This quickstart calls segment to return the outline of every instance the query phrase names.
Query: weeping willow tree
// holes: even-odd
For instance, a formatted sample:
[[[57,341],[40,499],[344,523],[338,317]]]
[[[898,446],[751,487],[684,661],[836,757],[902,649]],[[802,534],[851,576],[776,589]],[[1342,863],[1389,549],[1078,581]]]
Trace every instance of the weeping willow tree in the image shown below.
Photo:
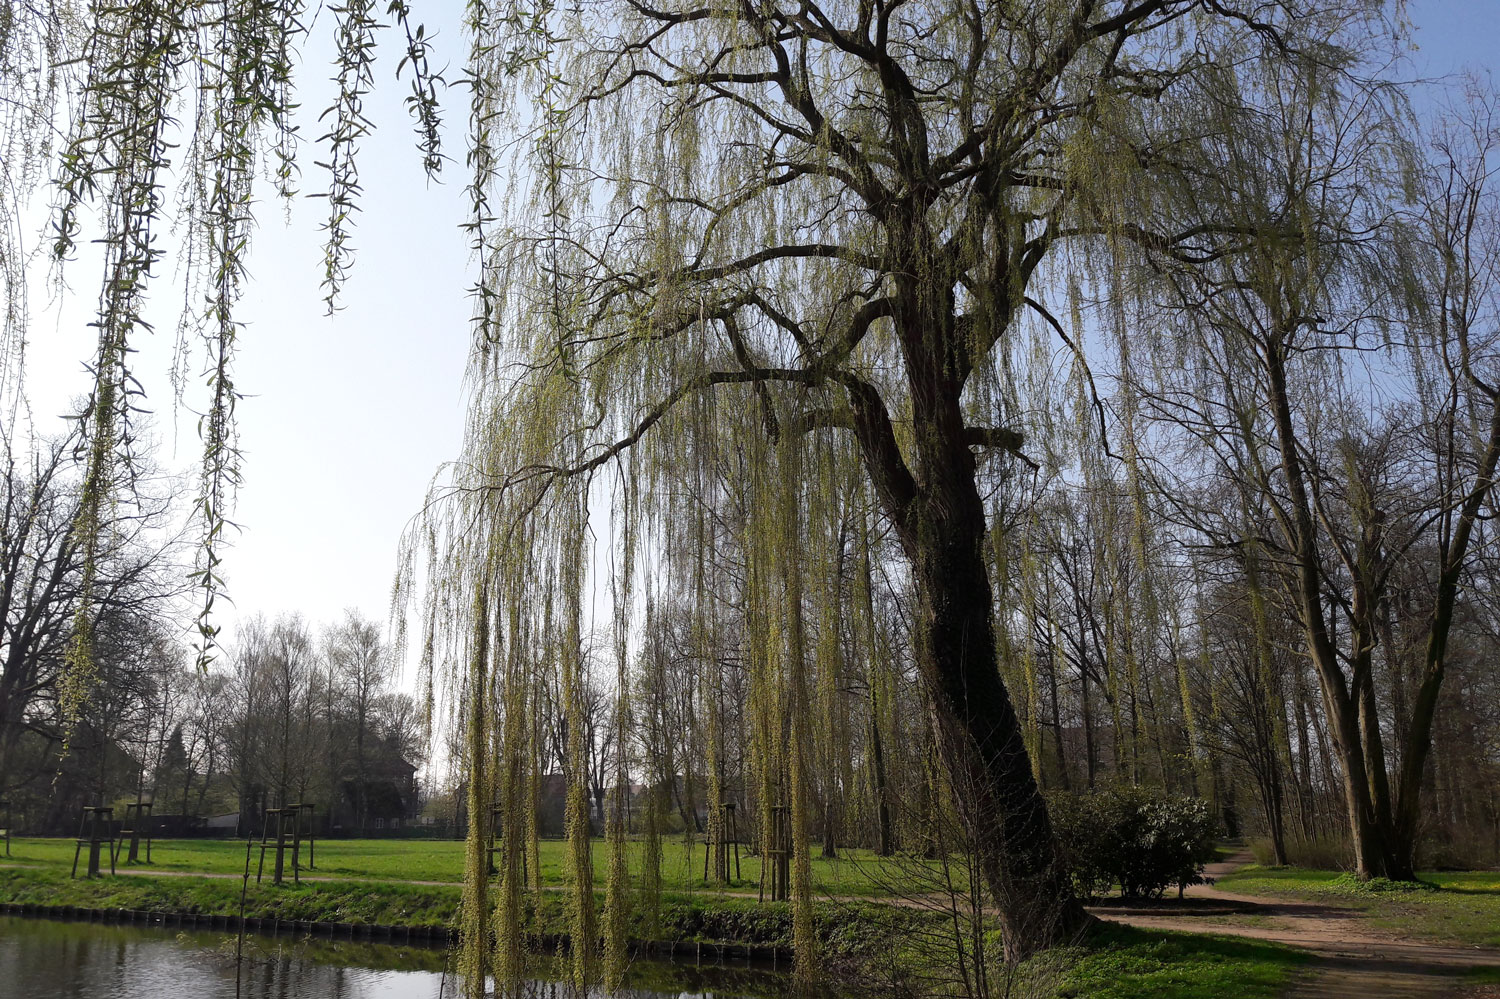
[[[1209,222],[1181,226],[1147,208],[1154,167],[1169,156],[1174,95],[1221,43],[1274,60],[1293,50],[1292,31],[1317,23],[1310,8],[1140,1],[971,7],[941,3],[777,7],[773,5],[523,4],[474,11],[473,235],[480,262],[475,413],[452,522],[471,544],[476,526],[499,558],[579,544],[580,518],[556,513],[619,503],[598,472],[631,456],[634,499],[622,513],[644,551],[705,537],[701,526],[675,518],[672,496],[685,468],[710,460],[728,432],[753,458],[740,486],[753,504],[743,526],[752,681],[750,737],[763,843],[775,834],[769,805],[785,803],[793,832],[794,882],[802,880],[812,748],[805,733],[821,653],[809,638],[838,588],[806,585],[824,573],[806,530],[835,500],[813,454],[828,446],[853,456],[911,574],[914,657],[927,691],[940,756],[1013,958],[1074,934],[1086,922],[1061,868],[1021,722],[1003,678],[1016,675],[1018,648],[998,642],[989,535],[1007,529],[987,512],[984,495],[1027,469],[1016,367],[1028,363],[1029,329],[1062,329],[1045,304],[1047,283],[1071,267],[1114,266],[1120,243],[1145,244],[1169,259],[1192,259]],[[1136,490],[1116,565],[1132,566],[1147,543]],[[703,720],[714,748],[723,722],[712,694]]]
[[[683,474],[733,442],[753,457],[738,484],[753,505],[742,526],[752,697],[750,741],[765,844],[772,807],[787,808],[800,974],[814,966],[806,847],[816,686],[834,658],[807,635],[839,615],[837,587],[815,584],[831,560],[820,525],[836,506],[839,477],[817,474],[827,448],[849,456],[907,566],[913,657],[927,693],[934,744],[1013,958],[1074,935],[1087,920],[1062,871],[1022,725],[1003,677],[1017,676],[1016,645],[999,641],[990,536],[1009,529],[987,510],[984,497],[1027,469],[1020,370],[1030,366],[1028,329],[1068,336],[1047,307],[1049,281],[1095,262],[1108,269],[1120,242],[1144,244],[1166,259],[1190,258],[1210,224],[1147,210],[1155,170],[1185,138],[1170,128],[1177,92],[1225,49],[1275,60],[1322,27],[1313,4],[1193,0],[1049,0],[1027,5],[860,1],[801,5],[522,1],[466,6],[468,233],[478,262],[470,429],[449,498],[420,546],[431,574],[424,659],[465,698],[471,832],[465,907],[467,988],[477,995],[489,968],[484,814],[501,798],[500,987],[514,984],[520,893],[539,888],[536,830],[544,703],[558,706],[567,792],[574,982],[597,976],[599,932],[590,855],[583,690],[594,632],[608,616],[584,600],[601,573],[613,576],[615,650],[629,649],[634,571],[667,545],[693,543],[670,499]],[[129,486],[134,381],[128,366],[160,246],[168,172],[183,177],[190,301],[185,330],[199,332],[207,358],[200,513],[204,655],[211,649],[220,546],[239,466],[234,435],[236,318],[252,226],[253,177],[265,170],[285,194],[298,174],[291,77],[305,10],[296,2],[49,3],[7,8],[0,32],[5,134],[7,197],[56,176],[54,253],[68,257],[93,210],[105,231],[81,536],[86,551],[111,492]],[[352,259],[348,234],[359,207],[358,157],[379,21],[370,2],[334,7],[338,86],[319,160],[329,177],[325,284],[333,307]],[[436,90],[424,33],[398,1],[387,12],[402,33],[423,162],[440,167]],[[604,923],[606,973],[617,974],[626,876],[616,834]],[[587,540],[615,511],[624,557],[602,570]],[[74,671],[87,676],[88,621],[79,622]],[[7,281],[19,268],[15,241],[5,243]],[[630,456],[619,488],[601,473]]]
[[[186,399],[197,367],[202,384],[188,405],[200,414],[201,473],[194,501],[199,546],[193,580],[199,594],[200,666],[213,659],[218,631],[213,612],[223,585],[220,566],[241,466],[234,420],[238,398],[233,361],[242,326],[235,315],[247,276],[258,178],[283,199],[295,195],[303,155],[295,121],[294,62],[305,31],[300,0],[129,3],[46,0],[0,12],[0,188],[0,334],[6,404],[21,398],[30,315],[28,279],[37,262],[32,233],[42,227],[59,289],[80,248],[93,243],[98,258],[93,389],[78,419],[87,441],[77,450],[86,467],[75,531],[85,593],[93,588],[107,511],[136,487],[143,388],[131,365],[143,337],[154,332],[148,305],[162,258],[176,247],[181,299],[171,376],[175,390]],[[333,305],[353,255],[348,240],[359,192],[356,151],[370,127],[362,105],[372,81],[376,19],[370,3],[352,3],[335,9],[336,93],[317,155],[329,205],[326,288]],[[406,65],[416,84],[408,103],[417,119],[425,166],[434,174],[440,166],[436,76],[427,68],[428,39],[399,2],[388,9],[389,23],[404,30]],[[83,610],[74,625],[68,672],[86,690],[92,674],[91,612]]]

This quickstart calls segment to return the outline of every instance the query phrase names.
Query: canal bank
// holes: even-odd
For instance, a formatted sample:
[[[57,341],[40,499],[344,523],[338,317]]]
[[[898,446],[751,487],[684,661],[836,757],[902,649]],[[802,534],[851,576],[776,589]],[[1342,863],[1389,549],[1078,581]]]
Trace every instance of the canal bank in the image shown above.
[[[292,933],[329,939],[446,945],[454,943],[461,886],[332,881],[276,886],[251,882],[245,886],[242,907],[240,879],[122,873],[115,877],[83,879],[39,868],[0,868],[0,913],[100,923],[237,932],[242,923],[248,932]],[[639,956],[714,962],[731,961],[787,969],[794,958],[790,907],[784,903],[759,903],[753,898],[705,893],[664,893],[654,911],[639,904],[631,920],[630,951]],[[826,901],[814,905],[821,963],[839,976],[860,980],[878,964],[881,977],[889,977],[893,960],[907,960],[912,942],[942,931],[942,913],[874,902]],[[522,909],[522,933],[533,951],[568,949],[568,894],[559,890],[528,893]]]
[[[174,910],[146,910],[0,901],[0,916],[39,918],[61,922],[80,922],[166,930],[241,931],[274,937],[289,935],[340,941],[445,947],[458,943],[458,931],[451,926],[415,925],[301,920],[276,916],[247,916]],[[790,968],[795,955],[789,945],[694,939],[690,940],[628,940],[630,955],[647,959],[766,967],[774,971]],[[569,949],[571,939],[565,934],[526,934],[526,947],[533,952],[549,953]]]

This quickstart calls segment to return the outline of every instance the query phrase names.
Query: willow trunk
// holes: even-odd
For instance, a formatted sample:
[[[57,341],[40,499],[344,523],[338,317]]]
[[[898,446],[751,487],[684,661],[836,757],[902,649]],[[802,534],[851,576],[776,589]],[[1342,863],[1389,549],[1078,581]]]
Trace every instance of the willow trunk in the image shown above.
[[[1073,896],[1065,867],[1060,861],[1046,807],[1033,773],[1020,722],[996,666],[990,585],[979,550],[983,535],[983,520],[961,522],[962,529],[934,539],[913,555],[919,608],[915,647],[917,663],[930,691],[939,745],[952,779],[958,813],[978,857],[981,872],[999,910],[1008,958],[1018,958],[1076,936],[1089,919]]]
[[[899,263],[891,313],[910,388],[913,469],[908,469],[899,447],[860,389],[851,389],[851,402],[867,468],[912,570],[917,607],[914,631],[914,659],[929,692],[936,733],[967,838],[1000,915],[1008,960],[1074,939],[1090,920],[1071,890],[1013,704],[997,665],[992,588],[984,556],[987,525],[962,397],[976,357],[974,341],[958,320],[953,290],[957,277],[922,218],[912,215],[893,228],[892,255]],[[990,314],[1003,330],[1014,309],[1006,297],[1010,275],[994,274]]]

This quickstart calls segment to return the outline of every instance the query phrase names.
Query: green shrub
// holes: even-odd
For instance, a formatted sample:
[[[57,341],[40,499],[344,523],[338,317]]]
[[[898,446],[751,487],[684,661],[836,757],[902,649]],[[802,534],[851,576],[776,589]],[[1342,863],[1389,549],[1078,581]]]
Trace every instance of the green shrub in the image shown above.
[[[1335,837],[1316,837],[1311,839],[1288,838],[1284,844],[1286,852],[1285,866],[1324,870],[1348,870],[1352,863],[1352,853],[1347,839]],[[1263,867],[1278,867],[1271,839],[1265,837],[1250,840],[1248,845],[1256,863]]]
[[[1347,870],[1353,865],[1352,849],[1347,839],[1342,837],[1318,837],[1309,839],[1290,839],[1287,844],[1288,861],[1292,866],[1305,868],[1327,870]]]
[[[1058,794],[1051,797],[1050,805],[1055,827],[1077,891],[1084,897],[1101,897],[1116,885],[1127,898],[1161,897],[1167,887],[1201,883],[1202,866],[1213,859],[1217,825],[1204,800],[1164,795],[1137,788],[1124,788],[1081,795]]]
[[[1296,838],[1287,838],[1287,867],[1306,867],[1312,870],[1349,870],[1353,858],[1348,839],[1323,836],[1308,839]],[[1262,867],[1277,867],[1277,851],[1272,846],[1270,837],[1258,837],[1250,841],[1250,853]]]
[[[1247,845],[1257,866],[1270,868],[1278,866],[1273,843],[1269,837],[1258,837],[1250,840]]]
[[[1418,846],[1417,866],[1421,869],[1444,871],[1463,871],[1484,869],[1495,865],[1500,859],[1500,851],[1487,835],[1456,835],[1449,834],[1428,836]]]

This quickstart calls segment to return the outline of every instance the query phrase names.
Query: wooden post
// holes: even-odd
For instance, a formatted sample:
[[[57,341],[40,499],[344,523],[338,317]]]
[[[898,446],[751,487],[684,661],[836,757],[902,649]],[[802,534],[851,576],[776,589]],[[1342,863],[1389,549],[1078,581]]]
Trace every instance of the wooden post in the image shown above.
[[[112,825],[112,806],[83,806],[80,826],[75,845],[75,854],[71,876],[75,878],[82,849],[87,846],[89,850],[86,876],[90,878],[101,876],[100,861],[101,849],[107,849],[111,864],[111,875],[116,873],[115,863],[116,843]]]
[[[288,824],[295,826],[296,817],[300,812],[300,808],[296,806],[266,808],[262,839],[260,846],[260,857],[256,879],[259,884],[264,874],[265,857],[268,850],[275,850],[273,866],[273,884],[280,885],[284,877]],[[296,859],[294,855],[294,878],[296,875]],[[271,838],[273,826],[275,833],[274,843]],[[295,838],[295,827],[293,833]]]
[[[312,812],[315,806],[311,803],[295,803],[285,806],[284,810],[288,813],[292,827],[292,865],[294,880],[300,883],[300,871],[303,867],[302,860],[302,847],[304,839],[308,842],[309,861],[306,867],[311,868],[312,848]],[[309,817],[304,823],[304,813]]]
[[[789,897],[789,887],[790,853],[792,845],[790,841],[790,807],[782,805],[771,807],[772,843],[764,845],[762,881],[764,885],[769,872],[772,901],[783,901]]]
[[[3,815],[4,829],[5,854],[7,858],[11,856],[11,847],[12,825],[11,806],[8,799],[0,799],[0,815]]]
[[[737,831],[736,806],[734,802],[726,801],[724,805],[725,811],[725,821],[724,826],[727,831],[728,841],[733,846],[735,877],[735,881],[740,881],[742,877],[740,862],[740,842]],[[725,867],[727,876],[728,864],[726,853]]]
[[[127,804],[125,821],[126,827],[120,830],[120,838],[114,847],[114,860],[124,846],[124,839],[128,833],[129,839],[128,862],[132,864],[139,862],[139,848],[142,831],[146,835],[146,863],[151,863],[151,847],[150,820],[153,803],[144,801],[139,796],[136,802]]]
[[[737,833],[736,806],[733,801],[724,801],[719,804],[720,819],[717,824],[718,834],[716,839],[711,835],[715,824],[710,824],[710,837],[705,844],[704,882],[708,882],[711,863],[715,882],[725,883],[730,881],[730,865],[731,847],[734,860],[734,880],[740,880],[740,841]]]
[[[260,852],[258,861],[256,879],[258,885],[261,881],[263,876],[265,856],[271,818],[270,809],[264,809],[262,839],[260,845]]]
[[[280,885],[283,881],[286,844],[286,832],[284,818],[284,809],[278,808],[276,812],[276,824],[277,834],[273,884]]]
[[[309,870],[315,869],[315,803],[303,802],[299,807],[306,817],[306,832],[305,837],[307,844],[308,858],[306,866]]]

